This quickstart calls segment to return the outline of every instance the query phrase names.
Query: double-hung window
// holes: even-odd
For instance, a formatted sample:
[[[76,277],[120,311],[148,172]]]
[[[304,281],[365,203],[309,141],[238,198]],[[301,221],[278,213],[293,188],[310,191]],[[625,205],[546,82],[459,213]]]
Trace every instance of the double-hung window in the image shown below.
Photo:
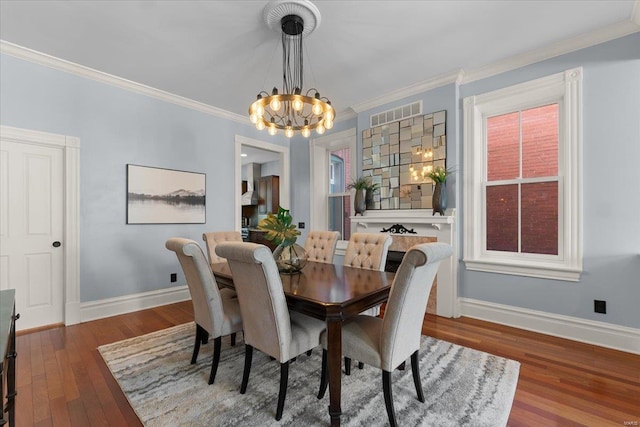
[[[314,139],[310,142],[311,186],[311,213],[310,217],[311,229],[336,231],[340,232],[341,240],[345,241],[350,238],[351,230],[350,218],[353,214],[353,205],[350,190],[346,187],[356,175],[356,139],[355,128]],[[337,249],[338,253],[344,245],[339,242]]]
[[[577,281],[582,268],[581,213],[581,91],[582,69],[573,69],[565,72],[481,95],[469,97],[464,99],[465,194],[464,217],[464,259],[467,269],[473,270]]]

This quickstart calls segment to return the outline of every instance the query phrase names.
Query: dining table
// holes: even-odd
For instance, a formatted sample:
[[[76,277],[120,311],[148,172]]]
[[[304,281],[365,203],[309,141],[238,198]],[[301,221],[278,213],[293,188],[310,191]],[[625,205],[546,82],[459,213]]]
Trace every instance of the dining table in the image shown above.
[[[341,413],[342,324],[366,310],[384,303],[388,298],[394,274],[390,272],[364,269],[334,264],[308,261],[299,274],[279,274],[289,309],[325,321],[327,326],[327,354],[329,385],[329,412],[331,426],[339,426]],[[233,287],[233,277],[227,262],[211,264],[211,269],[219,285]]]

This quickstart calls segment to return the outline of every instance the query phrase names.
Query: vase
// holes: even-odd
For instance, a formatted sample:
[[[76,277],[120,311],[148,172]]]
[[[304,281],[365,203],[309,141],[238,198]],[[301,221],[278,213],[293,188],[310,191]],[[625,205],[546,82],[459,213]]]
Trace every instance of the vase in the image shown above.
[[[308,255],[303,247],[297,244],[286,244],[282,243],[272,253],[279,271],[286,274],[295,274],[300,272],[307,262]]]
[[[374,208],[374,191],[366,190],[365,195],[365,208],[368,210],[373,210]]]
[[[432,197],[432,204],[433,210],[432,214],[440,213],[444,217],[445,213],[447,201],[446,187],[445,182],[435,182],[435,186]]]
[[[365,189],[357,189],[356,192],[354,200],[354,205],[355,215],[360,214],[362,216],[366,209],[366,196]]]

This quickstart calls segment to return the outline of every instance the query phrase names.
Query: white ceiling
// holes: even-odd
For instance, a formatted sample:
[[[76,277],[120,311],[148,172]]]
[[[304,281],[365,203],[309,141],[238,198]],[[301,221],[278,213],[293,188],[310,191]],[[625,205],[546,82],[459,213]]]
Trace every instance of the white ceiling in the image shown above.
[[[446,75],[483,69],[487,65],[530,52],[557,46],[568,39],[587,38],[594,32],[615,34],[616,25],[640,29],[638,0],[477,1],[339,1],[315,0],[321,15],[321,24],[305,41],[305,88],[316,87],[331,100],[338,113],[353,110],[358,111],[378,98]],[[5,41],[244,116],[258,92],[282,85],[281,51],[278,33],[269,29],[263,21],[262,12],[268,1],[22,1],[0,0],[0,38]]]

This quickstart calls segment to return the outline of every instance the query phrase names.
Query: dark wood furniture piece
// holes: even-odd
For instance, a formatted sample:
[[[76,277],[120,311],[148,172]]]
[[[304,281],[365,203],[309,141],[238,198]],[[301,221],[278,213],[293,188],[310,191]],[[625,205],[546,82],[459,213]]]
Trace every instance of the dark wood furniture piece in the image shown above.
[[[15,426],[15,409],[16,383],[16,358],[17,356],[15,344],[16,340],[15,335],[15,321],[19,318],[19,314],[15,314],[15,291],[14,289],[0,291],[0,353],[3,357],[0,361],[0,370],[2,382],[0,388],[0,425],[4,425],[8,422],[8,426]],[[6,405],[5,402],[5,386],[6,388]],[[8,418],[6,420],[4,413],[7,413]]]
[[[341,401],[342,323],[365,310],[383,303],[387,300],[394,275],[391,273],[309,261],[300,274],[290,275],[280,275],[289,309],[326,321],[327,326],[328,342],[328,361],[330,401],[329,412],[332,426],[340,426]],[[227,263],[212,265],[213,272],[219,284],[232,287],[234,282]]]
[[[279,176],[269,175],[257,179],[256,182],[258,194],[258,214],[263,215],[270,213],[276,214],[278,212],[279,204]]]
[[[266,239],[266,232],[256,229],[250,228],[249,231],[248,241],[253,243],[262,244],[268,247],[273,252],[277,246],[273,242]]]

